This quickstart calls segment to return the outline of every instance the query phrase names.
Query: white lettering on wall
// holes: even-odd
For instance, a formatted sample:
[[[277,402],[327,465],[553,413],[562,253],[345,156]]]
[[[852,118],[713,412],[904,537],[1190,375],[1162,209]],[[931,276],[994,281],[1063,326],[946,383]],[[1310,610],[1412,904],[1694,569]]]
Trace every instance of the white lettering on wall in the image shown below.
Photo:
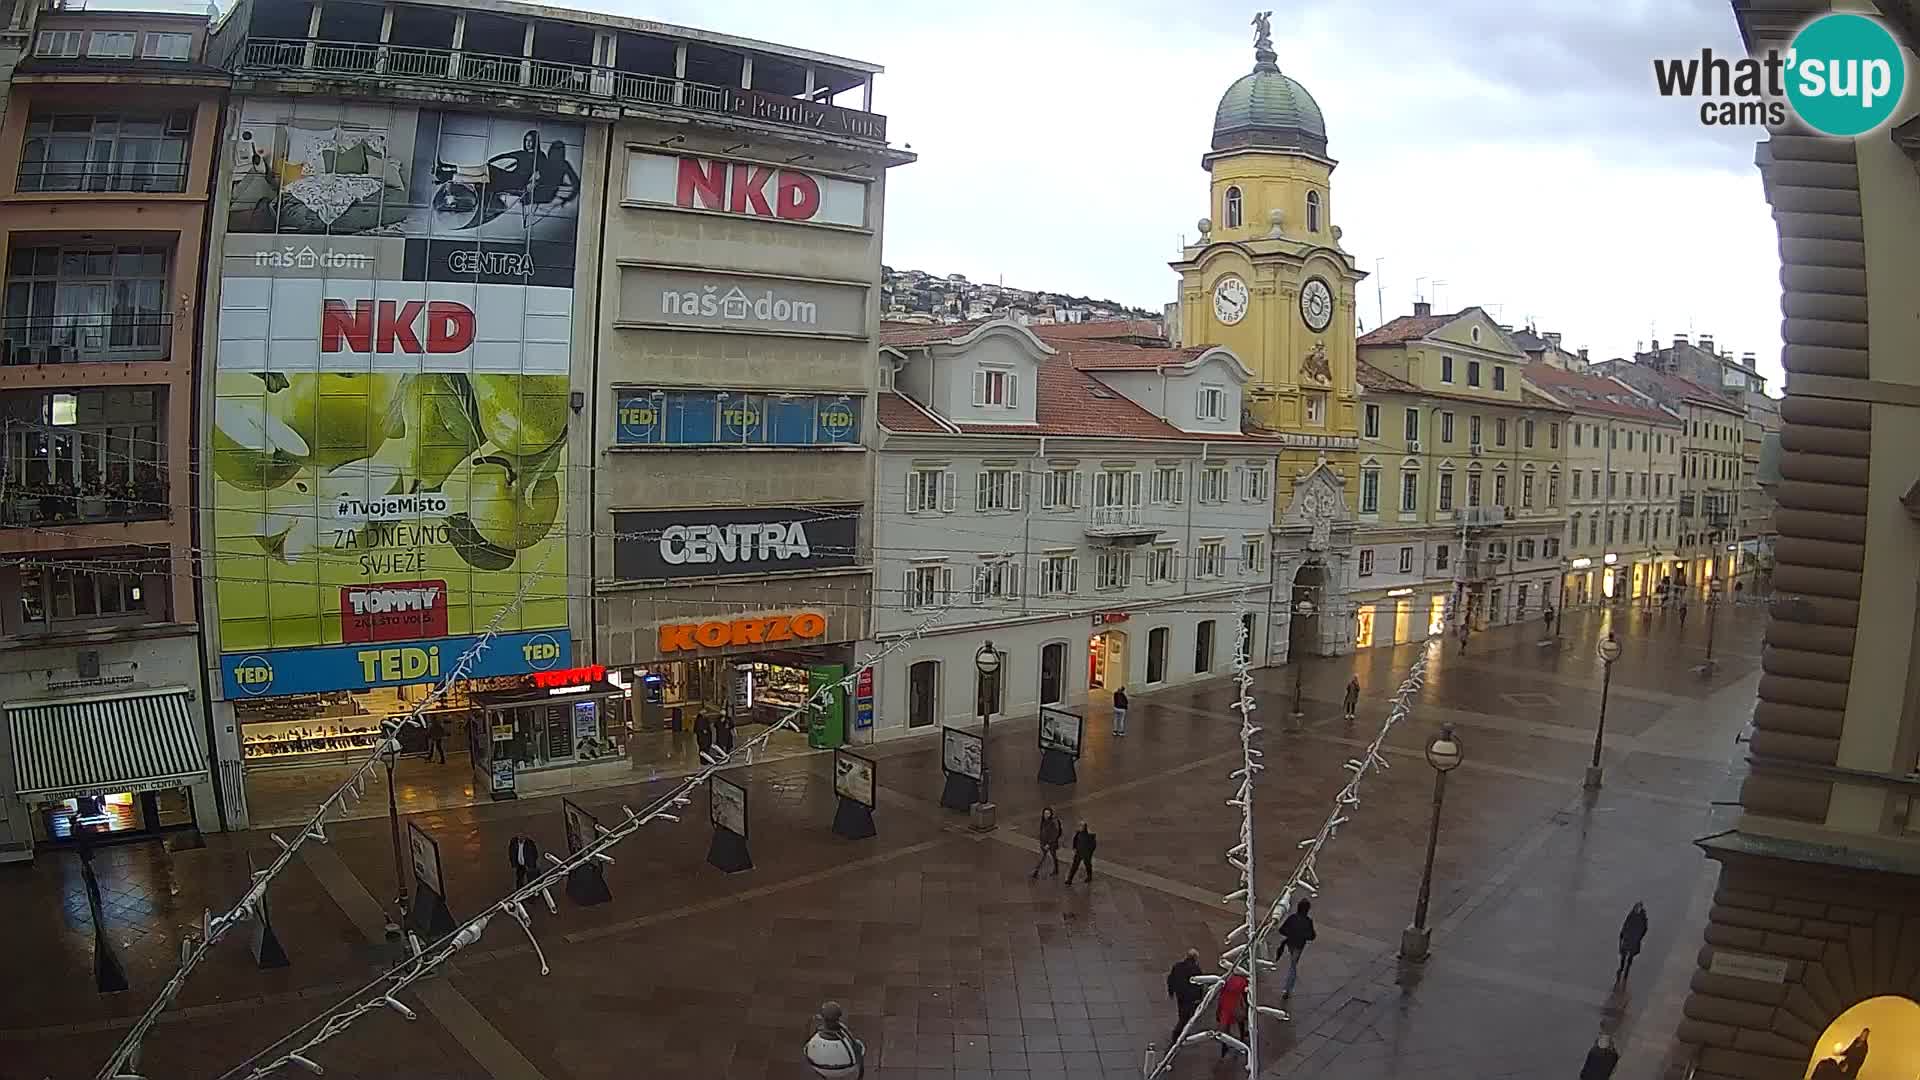
[[[758,524],[706,525],[674,525],[663,530],[659,543],[660,558],[671,565],[774,561],[811,557],[811,553],[803,522],[795,521]]]

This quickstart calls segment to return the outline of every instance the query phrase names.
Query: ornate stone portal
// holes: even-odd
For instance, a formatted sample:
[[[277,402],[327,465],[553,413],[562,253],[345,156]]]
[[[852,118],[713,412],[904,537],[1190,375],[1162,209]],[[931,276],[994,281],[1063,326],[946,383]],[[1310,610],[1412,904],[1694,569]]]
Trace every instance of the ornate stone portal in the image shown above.
[[[1355,518],[1344,491],[1345,483],[1323,457],[1310,469],[1296,477],[1291,498],[1275,530],[1275,622],[1269,635],[1269,661],[1283,663],[1294,649],[1295,618],[1306,619],[1300,629],[1310,632],[1299,646],[1310,655],[1342,655],[1353,651],[1351,605],[1348,601],[1348,562],[1354,539]],[[1298,608],[1301,599],[1314,605],[1309,615]]]

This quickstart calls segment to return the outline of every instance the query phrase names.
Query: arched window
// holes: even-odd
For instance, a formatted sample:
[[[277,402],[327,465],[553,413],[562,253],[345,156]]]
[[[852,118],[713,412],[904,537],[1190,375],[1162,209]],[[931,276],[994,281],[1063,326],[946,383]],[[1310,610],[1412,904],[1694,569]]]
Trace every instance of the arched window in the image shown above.
[[[1314,191],[1309,191],[1306,196],[1306,216],[1308,231],[1315,233],[1319,232],[1321,227],[1321,203],[1319,194]]]
[[[1241,226],[1243,221],[1243,203],[1241,191],[1237,186],[1231,186],[1226,190],[1224,215],[1227,228],[1237,228]]]

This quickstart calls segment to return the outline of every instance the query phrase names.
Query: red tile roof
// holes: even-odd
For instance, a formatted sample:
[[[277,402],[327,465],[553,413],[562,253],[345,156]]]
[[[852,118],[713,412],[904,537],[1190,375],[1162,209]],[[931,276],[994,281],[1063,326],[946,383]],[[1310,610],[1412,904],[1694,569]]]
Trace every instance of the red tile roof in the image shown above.
[[[1421,392],[1418,387],[1397,378],[1374,366],[1360,360],[1356,365],[1356,377],[1359,384],[1366,389],[1416,394]]]
[[[911,347],[949,340],[962,337],[992,320],[976,320],[968,322],[945,324],[882,321],[880,329],[880,341],[883,346]]]
[[[1631,371],[1653,384],[1678,397],[1698,399],[1736,412],[1740,409],[1722,394],[1712,389],[1682,377],[1663,372],[1650,365],[1621,360],[1612,360],[1598,366],[1610,372],[1616,364],[1624,371]]]
[[[1578,412],[1599,412],[1611,415],[1655,422],[1678,423],[1671,415],[1650,405],[1630,389],[1610,378],[1551,367],[1544,364],[1529,364],[1521,371],[1523,380]]]
[[[1359,337],[1356,344],[1361,346],[1398,344],[1420,339],[1435,332],[1461,316],[1464,312],[1424,316],[1401,316]]]
[[[877,415],[881,426],[887,430],[898,433],[931,434],[950,433],[953,429],[907,397],[895,391],[882,391],[877,397]]]
[[[1083,341],[1131,339],[1135,338],[1165,341],[1166,333],[1163,322],[1150,319],[1118,319],[1073,323],[1058,323],[1029,326],[1030,330],[1044,340]]]
[[[1049,342],[1070,358],[1074,366],[1083,371],[1158,369],[1164,367],[1185,365],[1206,352],[1211,347],[1169,348],[1148,348],[1104,342],[1058,342]]]

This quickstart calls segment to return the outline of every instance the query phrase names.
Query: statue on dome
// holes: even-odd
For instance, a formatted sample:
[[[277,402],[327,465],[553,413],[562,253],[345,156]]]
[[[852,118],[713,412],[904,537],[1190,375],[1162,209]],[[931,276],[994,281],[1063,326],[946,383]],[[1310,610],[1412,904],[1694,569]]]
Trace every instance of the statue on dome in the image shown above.
[[[1272,11],[1255,12],[1251,24],[1256,29],[1256,50],[1271,50],[1272,46],[1270,22]]]

